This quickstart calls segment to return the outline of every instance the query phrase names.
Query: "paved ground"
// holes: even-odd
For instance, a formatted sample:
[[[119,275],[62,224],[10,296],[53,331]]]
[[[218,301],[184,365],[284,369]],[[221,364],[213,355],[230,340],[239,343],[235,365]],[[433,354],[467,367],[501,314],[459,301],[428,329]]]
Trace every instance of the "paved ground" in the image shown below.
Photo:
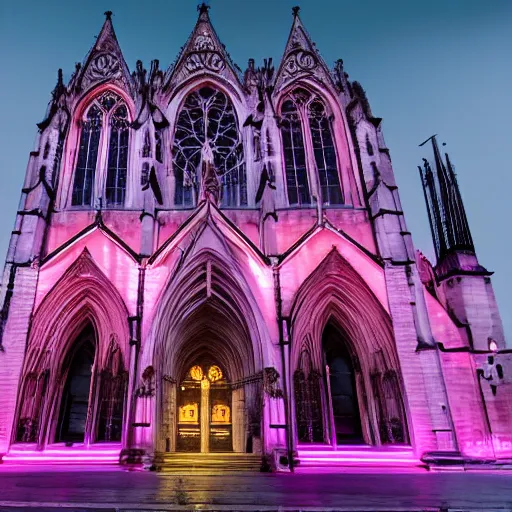
[[[390,474],[381,473],[301,474],[188,475],[181,477],[145,472],[130,472],[119,470],[94,470],[63,466],[58,472],[53,469],[21,470],[0,465],[0,510],[32,510],[36,507],[49,512],[64,509],[76,511],[106,510],[115,511],[140,510],[271,510],[402,511],[476,510],[495,511],[512,511],[512,472],[430,473],[425,472]]]

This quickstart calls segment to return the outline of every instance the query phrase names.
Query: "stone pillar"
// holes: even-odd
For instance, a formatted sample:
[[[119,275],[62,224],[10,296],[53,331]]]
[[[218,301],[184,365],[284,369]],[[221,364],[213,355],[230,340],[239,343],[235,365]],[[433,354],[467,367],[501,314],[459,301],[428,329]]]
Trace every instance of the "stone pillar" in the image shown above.
[[[201,446],[201,453],[209,453],[210,418],[210,381],[206,378],[201,379],[201,392],[200,415]]]
[[[247,437],[246,414],[245,407],[244,387],[238,387],[237,389],[233,389],[232,394],[232,429],[233,451],[237,453],[243,453],[246,451]]]
[[[130,340],[130,347],[129,372],[128,378],[127,401],[125,419],[123,426],[122,441],[123,448],[132,448],[135,440],[133,433],[133,425],[135,417],[135,409],[136,399],[134,395],[135,393],[135,387],[138,357],[139,347],[137,340]]]

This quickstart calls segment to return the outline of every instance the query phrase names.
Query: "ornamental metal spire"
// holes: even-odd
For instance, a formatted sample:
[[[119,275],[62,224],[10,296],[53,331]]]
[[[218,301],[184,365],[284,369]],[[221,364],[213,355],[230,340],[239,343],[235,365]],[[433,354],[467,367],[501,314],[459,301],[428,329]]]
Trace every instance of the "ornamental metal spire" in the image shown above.
[[[464,207],[453,166],[446,152],[445,154],[446,164],[443,160],[436,139],[436,134],[419,145],[422,146],[431,140],[434,157],[435,169],[433,169],[427,159],[423,158],[423,167],[418,166],[422,182],[436,254],[438,262],[450,253],[460,251],[475,254],[475,250]]]

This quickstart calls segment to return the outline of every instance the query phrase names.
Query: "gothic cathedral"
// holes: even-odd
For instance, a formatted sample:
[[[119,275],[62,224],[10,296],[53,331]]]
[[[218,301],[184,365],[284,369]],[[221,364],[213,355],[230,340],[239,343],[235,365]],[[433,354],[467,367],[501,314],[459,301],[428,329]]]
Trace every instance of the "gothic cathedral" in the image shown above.
[[[478,262],[452,164],[432,137],[426,143],[433,156],[419,167],[437,255],[435,266],[415,249],[406,226],[388,150],[363,88],[348,76],[340,59],[331,70],[320,56],[294,7],[292,28],[280,63],[267,59],[258,68],[251,58],[244,73],[231,59],[210,22],[209,7],[202,4],[195,27],[173,65],[164,71],[155,60],[147,71],[140,60],[130,73],[115,35],[110,12],[92,49],[65,85],[61,71],[29,162],[3,275],[0,318],[0,456],[4,463],[71,462],[139,465],[160,470],[213,466],[217,469],[300,471],[361,465],[438,467],[483,464],[497,467],[512,456],[512,355],[507,351],[490,275]]]

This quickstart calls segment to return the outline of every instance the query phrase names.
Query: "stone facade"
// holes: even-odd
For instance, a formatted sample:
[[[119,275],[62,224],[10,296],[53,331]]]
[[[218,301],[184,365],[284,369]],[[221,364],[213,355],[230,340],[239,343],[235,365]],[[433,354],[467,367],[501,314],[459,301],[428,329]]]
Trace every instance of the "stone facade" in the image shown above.
[[[372,461],[386,462],[392,448],[412,462],[461,464],[484,461],[497,464],[512,456],[512,388],[511,365],[489,276],[467,247],[440,254],[435,268],[412,247],[379,118],[374,118],[362,86],[349,80],[341,60],[330,70],[307,34],[297,10],[282,60],[275,68],[270,58],[259,68],[252,59],[243,75],[230,58],[210,22],[208,7],[202,4],[196,26],[174,64],[164,72],[154,60],[148,73],[140,61],[130,74],[116,38],[109,13],[93,48],[65,86],[61,72],[29,163],[3,277],[1,323],[0,453],[5,461],[69,460],[141,462],[182,451],[250,453],[280,470],[340,464],[340,452],[349,457],[363,446]]]

